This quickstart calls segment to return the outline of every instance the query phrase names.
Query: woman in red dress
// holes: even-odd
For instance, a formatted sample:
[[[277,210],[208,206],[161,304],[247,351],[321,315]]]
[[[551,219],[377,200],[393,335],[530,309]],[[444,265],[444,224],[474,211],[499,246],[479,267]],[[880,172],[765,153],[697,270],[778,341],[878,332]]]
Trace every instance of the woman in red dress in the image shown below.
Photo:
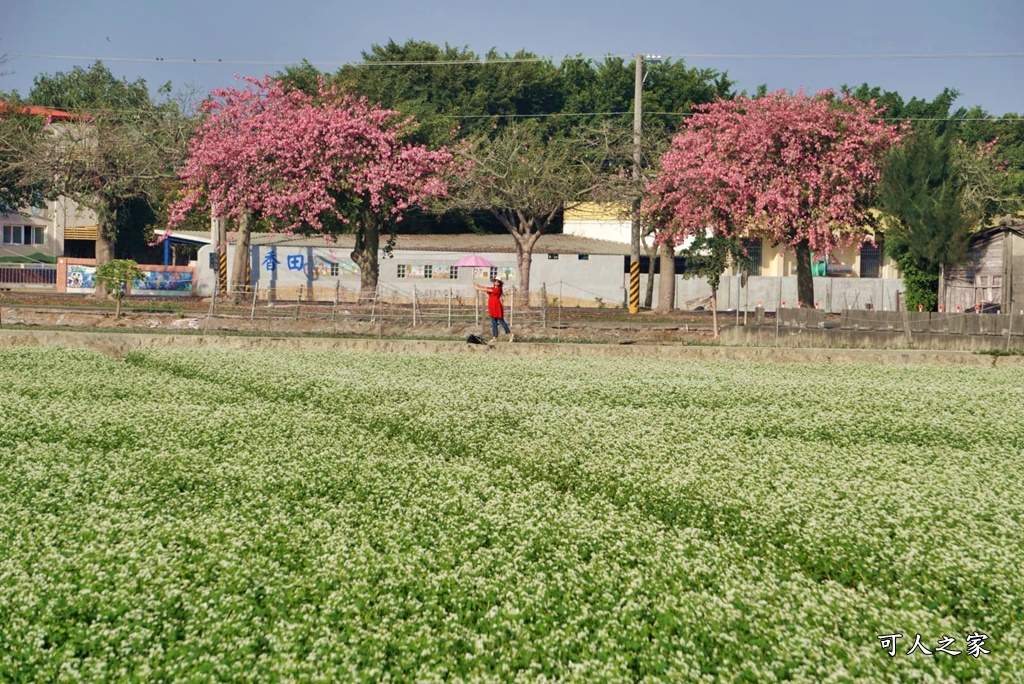
[[[500,279],[494,278],[490,288],[474,283],[474,289],[489,293],[488,304],[488,312],[490,317],[492,330],[492,342],[496,342],[498,337],[498,324],[502,326],[505,332],[509,337],[509,342],[514,341],[514,334],[512,334],[508,325],[504,319],[503,306],[501,299],[503,290],[503,285]]]

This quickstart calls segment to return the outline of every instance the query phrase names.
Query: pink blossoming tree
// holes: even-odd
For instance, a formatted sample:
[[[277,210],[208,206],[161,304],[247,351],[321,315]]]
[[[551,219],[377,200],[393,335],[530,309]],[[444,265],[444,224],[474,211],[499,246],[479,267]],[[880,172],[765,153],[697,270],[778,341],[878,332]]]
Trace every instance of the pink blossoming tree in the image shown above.
[[[823,91],[815,97],[781,91],[758,98],[741,98],[695,107],[696,114],[687,120],[662,159],[660,173],[652,183],[644,211],[659,228],[660,240],[680,244],[685,238],[710,229],[715,235],[735,238],[759,236],[796,249],[799,301],[808,306],[814,301],[810,251],[827,254],[838,244],[862,239],[870,222],[869,211],[886,152],[899,141],[899,129],[878,119],[881,107],[849,98],[837,99],[832,91]]]
[[[289,91],[268,76],[260,80],[246,77],[247,87],[216,90],[204,106],[206,115],[193,139],[188,158],[180,173],[184,195],[172,208],[170,225],[178,225],[191,209],[211,210],[225,218],[235,218],[245,229],[251,216],[260,216],[281,232],[312,231],[328,235],[352,231],[357,238],[351,256],[360,269],[362,295],[372,295],[377,285],[380,235],[399,220],[403,211],[446,194],[444,176],[451,171],[452,156],[446,149],[434,150],[407,142],[403,136],[415,124],[395,111],[384,109],[321,82],[315,96],[296,90]],[[247,256],[247,248],[236,253]]]

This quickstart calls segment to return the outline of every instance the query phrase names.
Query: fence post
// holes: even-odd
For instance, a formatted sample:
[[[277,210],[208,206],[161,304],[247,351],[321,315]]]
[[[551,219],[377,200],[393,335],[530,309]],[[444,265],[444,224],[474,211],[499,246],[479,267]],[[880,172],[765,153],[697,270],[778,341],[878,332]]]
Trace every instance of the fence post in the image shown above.
[[[913,348],[913,341],[911,327],[908,310],[906,304],[901,308],[899,305],[901,296],[901,292],[897,291],[895,297],[896,306],[897,310],[900,314],[908,348]]]
[[[735,327],[739,327],[740,315],[740,302],[742,291],[742,274],[737,272],[737,293],[735,305],[736,319]]]
[[[547,318],[547,307],[548,303],[547,299],[546,282],[542,284],[542,327],[546,330]]]
[[[515,304],[515,296],[516,288],[512,288],[510,303],[509,320],[509,324],[512,325],[514,316]]]
[[[452,326],[452,300],[453,294],[451,286],[448,293],[448,327],[451,328]]]
[[[1011,338],[1013,327],[1013,310],[1012,293],[1011,291],[1009,310],[1007,339],[1006,346],[1006,351],[1009,351],[1011,347]]]
[[[412,324],[415,328],[417,324],[417,289],[415,285],[413,286],[412,311]]]
[[[775,315],[776,325],[775,346],[778,346],[779,330],[782,305],[782,300],[781,300],[783,279],[780,275],[778,283],[778,295],[776,303],[776,310]]]
[[[746,286],[744,289],[744,300],[743,321],[743,325],[747,327],[748,321],[749,299],[749,275],[748,273]]]
[[[340,280],[336,282],[333,306],[332,309],[332,316],[331,321],[335,322],[337,309],[340,293]]]
[[[371,306],[371,316],[370,321],[371,325],[376,322],[377,317],[376,310],[377,299],[379,290],[379,283],[375,288],[374,294]]]
[[[206,319],[204,326],[204,335],[208,331],[208,327],[210,318],[214,315],[216,302],[217,294],[219,288],[215,286],[213,291],[213,295],[211,299],[211,307]]]
[[[259,282],[258,280],[253,288],[253,295],[251,307],[250,318],[251,321],[254,320],[256,306],[258,297],[259,289]]]
[[[475,309],[475,313],[476,325],[479,326],[480,322],[480,315],[479,306],[480,300],[479,291],[474,290]]]
[[[299,313],[301,301],[303,290],[303,286],[299,285],[297,293],[295,314],[294,318],[297,320],[299,317]]]
[[[560,343],[560,333],[562,326],[561,322],[562,320],[562,281],[559,281],[558,313],[558,333],[556,339]]]

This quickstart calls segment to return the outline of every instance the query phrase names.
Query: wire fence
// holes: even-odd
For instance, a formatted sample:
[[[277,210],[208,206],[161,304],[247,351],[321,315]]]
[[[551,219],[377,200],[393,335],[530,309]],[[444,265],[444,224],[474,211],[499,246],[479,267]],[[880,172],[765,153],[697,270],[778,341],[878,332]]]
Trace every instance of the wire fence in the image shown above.
[[[313,290],[302,285],[261,288],[257,282],[250,291],[224,295],[215,290],[206,318],[247,318],[252,321],[274,319],[354,321],[376,326],[401,324],[412,328],[435,327],[459,328],[489,326],[487,294],[475,291],[470,294],[451,288],[435,288],[403,287],[380,284],[371,291],[341,287],[340,283],[331,291],[320,288]],[[551,303],[543,290],[526,294],[510,287],[503,296],[505,319],[509,324],[546,327]]]
[[[486,293],[450,287],[380,284],[368,292],[355,287],[345,287],[339,282],[332,288],[308,288],[301,285],[263,288],[259,283],[225,294],[216,289],[205,312],[193,310],[198,314],[179,325],[206,330],[221,327],[216,320],[248,321],[257,330],[263,320],[267,331],[287,330],[287,320],[334,322],[338,331],[360,334],[423,334],[481,332],[490,328]],[[777,340],[782,331],[796,328],[901,333],[909,346],[917,334],[1004,336],[1007,348],[1024,343],[1024,310],[1000,312],[998,308],[985,303],[968,310],[925,312],[907,312],[902,291],[886,292],[892,299],[892,309],[879,311],[868,302],[860,309],[844,307],[837,313],[829,310],[824,301],[814,307],[796,306],[783,300],[768,302],[759,300],[724,311],[719,300],[717,320],[711,317],[710,300],[699,315],[676,310],[669,316],[684,316],[677,329],[689,332],[711,331],[713,319],[720,329],[745,326],[774,327]],[[561,339],[562,330],[594,323],[579,324],[581,309],[622,309],[624,302],[606,302],[599,294],[570,282],[543,283],[528,295],[513,286],[506,289],[503,299],[506,320],[512,328],[529,329],[550,338]],[[29,273],[24,280],[38,282],[56,276],[53,269],[22,267],[11,270]],[[643,326],[645,318],[623,318],[634,326]],[[163,303],[169,310],[175,308],[173,298]]]

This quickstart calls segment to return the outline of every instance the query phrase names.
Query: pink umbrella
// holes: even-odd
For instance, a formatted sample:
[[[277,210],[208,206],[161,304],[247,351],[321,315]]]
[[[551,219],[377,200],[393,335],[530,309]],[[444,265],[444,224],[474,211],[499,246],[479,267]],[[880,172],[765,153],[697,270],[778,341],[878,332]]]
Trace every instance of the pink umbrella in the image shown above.
[[[493,267],[492,263],[486,259],[476,254],[468,255],[461,258],[455,262],[455,266],[460,267]]]

